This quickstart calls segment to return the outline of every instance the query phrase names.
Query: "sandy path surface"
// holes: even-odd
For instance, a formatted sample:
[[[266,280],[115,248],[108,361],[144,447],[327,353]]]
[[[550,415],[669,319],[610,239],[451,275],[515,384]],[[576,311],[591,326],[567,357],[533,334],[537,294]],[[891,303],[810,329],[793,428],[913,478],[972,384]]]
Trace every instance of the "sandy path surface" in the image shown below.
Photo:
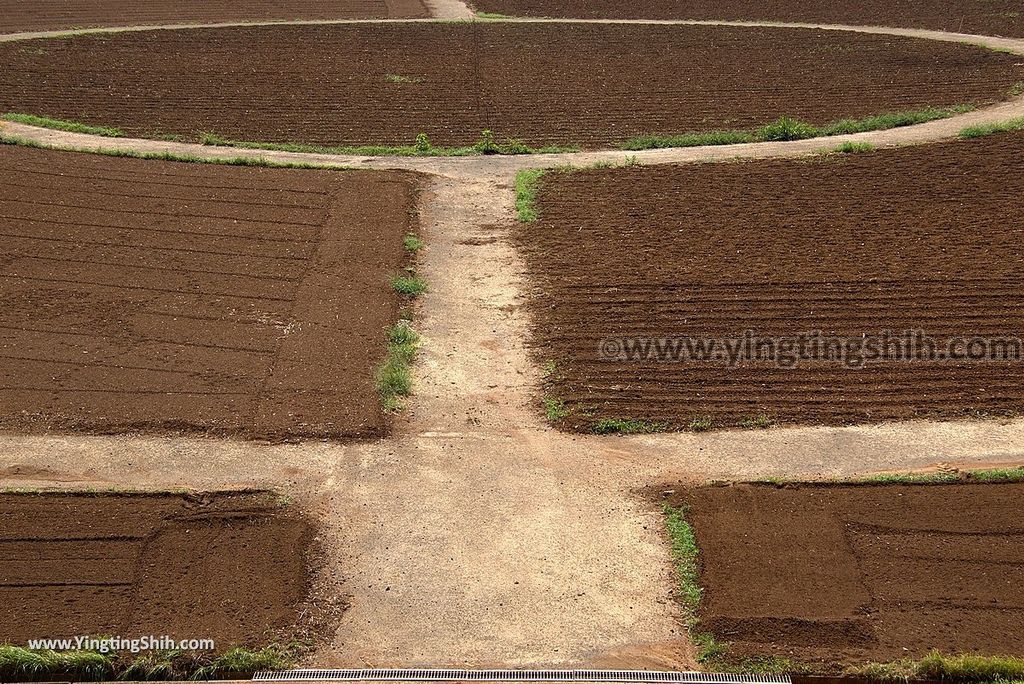
[[[508,158],[374,159],[265,152],[261,157],[373,168],[407,168],[436,174],[422,200],[421,213],[426,244],[421,270],[431,285],[417,320],[426,344],[417,365],[417,395],[390,438],[378,442],[281,445],[181,438],[0,436],[0,476],[6,486],[188,488],[217,489],[255,485],[290,491],[320,518],[333,555],[326,582],[351,601],[334,638],[311,661],[324,666],[393,666],[576,665],[694,667],[691,648],[683,638],[672,598],[673,575],[663,538],[661,514],[635,491],[652,484],[718,478],[847,476],[878,471],[931,469],[940,464],[975,466],[1024,462],[1024,420],[946,423],[914,422],[851,428],[807,428],[608,438],[562,434],[546,427],[537,407],[539,375],[524,346],[528,323],[521,307],[522,267],[509,241],[513,173],[520,168],[626,159],[623,152]],[[795,156],[831,149],[847,138],[888,146],[948,139],[967,125],[1024,116],[1024,98],[956,118],[904,129],[834,139],[636,153],[642,163],[670,163],[739,157]],[[218,157],[254,153],[152,141],[104,139],[6,124],[2,132],[62,147],[164,150]],[[1024,55],[1024,41],[1014,41],[1013,49]]]

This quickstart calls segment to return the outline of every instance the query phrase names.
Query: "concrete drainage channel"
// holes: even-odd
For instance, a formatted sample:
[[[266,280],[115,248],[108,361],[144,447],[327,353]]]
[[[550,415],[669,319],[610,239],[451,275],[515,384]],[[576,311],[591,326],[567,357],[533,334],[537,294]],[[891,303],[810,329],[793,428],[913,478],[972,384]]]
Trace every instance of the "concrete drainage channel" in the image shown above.
[[[310,669],[279,672],[261,672],[254,675],[253,681],[279,682],[298,681],[350,681],[417,682],[441,681],[448,682],[474,681],[491,682],[596,682],[698,684],[791,684],[791,677],[784,675],[759,676],[694,672],[675,672],[608,670],[456,670],[388,669],[347,670]]]

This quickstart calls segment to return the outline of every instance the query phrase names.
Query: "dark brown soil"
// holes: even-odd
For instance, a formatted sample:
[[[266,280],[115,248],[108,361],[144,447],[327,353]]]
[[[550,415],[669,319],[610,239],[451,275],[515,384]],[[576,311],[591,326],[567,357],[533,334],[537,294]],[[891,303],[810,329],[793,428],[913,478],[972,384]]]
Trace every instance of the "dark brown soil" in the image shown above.
[[[285,21],[369,18],[423,18],[431,16],[422,0],[177,0],[78,0],[71,2],[65,0],[0,0],[0,33],[72,29],[96,27],[281,20]]]
[[[399,301],[387,282],[406,262],[401,239],[410,227],[419,180],[407,174],[243,168],[124,159],[0,146],[0,238],[0,428],[22,431],[186,431],[262,438],[357,437],[381,435],[386,425],[374,383],[374,372],[385,356],[385,329],[398,318]]]
[[[603,360],[598,346],[606,337],[731,338],[749,330],[764,338],[821,330],[824,334],[859,338],[866,334],[921,329],[936,337],[1018,335],[1024,330],[1024,165],[1024,134],[1014,133],[974,140],[863,154],[784,160],[552,173],[542,183],[539,221],[521,226],[517,234],[536,293],[531,302],[537,358],[559,362],[548,391],[573,411],[563,426],[588,431],[602,418],[648,419],[684,429],[698,417],[711,417],[716,426],[732,426],[761,414],[785,422],[834,424],[1019,411],[1024,408],[1020,362],[881,362],[856,369],[828,361],[800,363],[792,370],[768,362],[748,361],[736,366],[717,360],[675,362]]]
[[[333,145],[410,144],[423,131],[438,145],[472,144],[484,129],[534,145],[606,146],[640,134],[755,127],[787,114],[816,124],[891,111],[1000,100],[1024,75],[1020,58],[968,45],[814,30],[708,27],[438,23],[426,25],[294,26],[166,31],[30,41],[0,45],[0,109],[118,127],[133,135],[214,133],[229,139],[264,142],[308,142]],[[311,45],[331,45],[329,50],[307,49]]]
[[[684,490],[670,497],[674,505],[687,507],[700,551],[700,582],[704,589],[698,629],[711,632],[721,642],[732,642],[734,655],[774,655],[830,665],[861,661],[884,661],[925,655],[929,651],[1024,655],[1024,637],[1019,628],[1024,610],[1024,528],[1017,503],[1024,492],[1022,484],[958,484],[922,486],[730,486]]]
[[[165,635],[176,639],[213,638],[221,651],[236,643],[254,645],[295,634],[311,596],[312,578],[307,559],[314,531],[305,519],[277,505],[273,496],[265,494],[214,495],[199,497],[176,495],[5,495],[0,495],[0,509],[5,524],[0,529],[0,596],[5,609],[0,613],[0,642],[25,646],[28,639],[72,637],[82,635],[134,638]]]
[[[995,36],[1024,36],[1024,11],[1019,0],[862,0],[855,2],[837,2],[833,0],[713,0],[709,2],[697,2],[693,0],[648,0],[632,3],[615,0],[475,0],[474,5],[480,10],[513,16],[628,19],[752,20],[920,28]]]

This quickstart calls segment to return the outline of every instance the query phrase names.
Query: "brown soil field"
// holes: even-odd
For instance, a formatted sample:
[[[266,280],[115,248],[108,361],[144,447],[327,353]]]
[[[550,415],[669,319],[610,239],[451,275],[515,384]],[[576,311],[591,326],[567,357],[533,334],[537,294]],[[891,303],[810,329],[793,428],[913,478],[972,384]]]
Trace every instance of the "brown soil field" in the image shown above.
[[[682,490],[670,497],[674,505],[686,507],[699,549],[700,582],[704,590],[697,629],[711,632],[720,642],[731,642],[733,655],[774,655],[833,667],[846,663],[920,657],[935,648],[947,653],[1024,655],[1024,637],[1019,628],[1024,610],[1024,528],[1017,503],[1024,492],[1023,484],[956,484],[948,485],[824,486],[762,486],[740,485]]]
[[[4,524],[0,532],[0,597],[6,609],[0,613],[0,642],[24,646],[29,639],[108,635],[129,638],[166,635],[178,639],[213,638],[221,651],[235,644],[259,645],[300,631],[303,607],[309,605],[313,581],[309,557],[314,530],[302,517],[278,506],[270,494],[201,495],[154,495],[2,494],[0,504]]]
[[[387,281],[407,263],[401,239],[410,230],[419,181],[413,174],[265,169],[148,161],[0,146],[0,356],[0,428],[17,431],[192,432],[275,439],[379,436],[387,427],[373,377],[386,352],[385,330],[397,319],[400,302]]]
[[[914,418],[1013,413],[1024,408],[1020,361],[879,361],[857,369],[826,360],[801,362],[791,369],[761,359],[732,364],[721,358],[679,361],[603,359],[599,348],[604,338],[735,338],[749,330],[759,337],[791,336],[806,332],[857,338],[886,331],[922,330],[941,341],[953,336],[1019,336],[1024,328],[1024,207],[1024,133],[1011,133],[970,140],[855,155],[831,155],[797,159],[551,173],[541,183],[538,220],[516,229],[533,291],[530,301],[536,358],[559,363],[546,391],[573,412],[562,424],[567,429],[592,430],[602,418],[646,419],[684,430],[696,418],[710,417],[717,427],[734,426],[752,417],[767,416],[785,423],[840,424]]]
[[[635,4],[616,0],[476,0],[474,4],[479,10],[523,17],[563,17],[568,18],[730,20],[795,22],[918,28],[995,36],[1024,37],[1024,11],[1019,0],[919,0],[895,2],[880,0],[862,0],[858,2],[836,2],[832,0],[715,0],[708,2],[669,0],[647,0]]]
[[[890,111],[1000,100],[1024,75],[1020,58],[973,46],[905,38],[800,29],[713,27],[437,23],[427,25],[291,26],[180,30],[39,40],[0,45],[0,109],[118,127],[134,136],[217,134],[228,139],[264,142],[305,142],[331,145],[410,144],[423,131],[438,145],[472,144],[484,129],[534,145],[605,146],[641,134],[754,127],[787,115],[818,124]],[[332,45],[331,50],[309,50],[308,45]]]
[[[422,0],[177,0],[76,0],[72,3],[65,0],[0,0],[0,33],[73,29],[99,27],[152,25],[186,23],[211,23],[253,21],[275,21],[352,19],[361,18],[425,18],[431,16]]]

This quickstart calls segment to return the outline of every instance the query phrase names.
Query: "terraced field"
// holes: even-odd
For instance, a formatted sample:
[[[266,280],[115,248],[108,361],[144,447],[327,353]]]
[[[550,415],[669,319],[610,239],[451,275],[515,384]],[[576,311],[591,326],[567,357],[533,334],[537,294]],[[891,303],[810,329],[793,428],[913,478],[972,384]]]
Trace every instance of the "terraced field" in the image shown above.
[[[252,21],[321,20],[367,18],[422,18],[431,16],[423,0],[178,0],[171,2],[160,0],[35,0],[31,3],[20,0],[0,0],[0,34],[27,31],[39,31],[114,26],[128,26],[185,23],[206,23]]]
[[[387,281],[406,264],[401,240],[409,229],[418,183],[412,175],[222,167],[111,158],[0,146],[3,194],[0,198],[0,350],[0,427],[22,431],[181,431],[281,439],[305,437],[352,437],[378,435],[386,429],[373,374],[385,355],[385,330],[397,320],[399,301]],[[372,209],[363,200],[368,194],[376,197]]]
[[[929,357],[912,362],[879,361],[857,368],[818,357],[789,366],[783,357],[729,363],[725,357],[605,357],[604,339],[727,340],[746,336],[773,340],[815,331],[848,339],[920,329],[940,341],[957,337],[1017,335],[1024,327],[1020,290],[1024,281],[1024,216],[1019,198],[1024,195],[1024,133],[1010,133],[982,139],[855,155],[833,155],[808,159],[550,173],[544,178],[539,203],[541,218],[518,229],[518,238],[537,294],[531,302],[537,359],[558,362],[547,387],[550,398],[566,402],[562,426],[587,432],[606,419],[643,419],[670,429],[699,425],[733,426],[756,417],[791,423],[835,424],[984,413],[1011,413],[1024,409],[1024,390],[1017,380],[1019,362],[972,362]]]
[[[641,3],[628,3],[617,0],[473,0],[477,10],[520,17],[565,17],[569,18],[730,20],[795,22],[918,28],[993,36],[1024,36],[1024,10],[1018,0],[915,0],[911,2],[893,2],[885,0],[863,0],[859,2],[835,2],[831,0],[712,0],[708,3],[689,0],[646,0]]]
[[[1021,484],[959,484],[920,486],[734,486],[691,489],[673,495],[670,503],[686,508],[701,553],[700,582],[704,589],[698,628],[729,644],[733,656],[776,656],[809,663],[824,671],[838,672],[845,663],[880,662],[923,657],[935,648],[945,653],[1018,654],[1024,652],[1024,641],[1016,626],[1021,618],[1024,559],[1019,542],[1024,531],[1013,503],[1024,490]]]
[[[116,127],[136,136],[178,135],[195,138],[204,132],[235,140],[316,143],[333,145],[410,144],[423,132],[437,145],[472,145],[484,129],[534,145],[608,146],[638,135],[757,127],[785,115],[816,124],[895,111],[998,101],[1024,77],[1024,65],[1014,56],[968,45],[845,32],[796,29],[629,25],[464,23],[295,26],[167,31],[84,36],[0,45],[0,109]],[[332,50],[307,50],[307,45],[332,45]]]
[[[0,512],[5,522],[0,535],[0,598],[6,608],[0,616],[0,634],[5,642],[23,645],[30,639],[70,638],[77,635],[168,636],[177,639],[214,639],[221,653],[233,644],[254,643],[297,635],[312,589],[312,572],[308,563],[314,529],[306,519],[281,509],[273,496],[260,494],[208,495],[202,498],[177,495],[122,495],[0,494]]]

